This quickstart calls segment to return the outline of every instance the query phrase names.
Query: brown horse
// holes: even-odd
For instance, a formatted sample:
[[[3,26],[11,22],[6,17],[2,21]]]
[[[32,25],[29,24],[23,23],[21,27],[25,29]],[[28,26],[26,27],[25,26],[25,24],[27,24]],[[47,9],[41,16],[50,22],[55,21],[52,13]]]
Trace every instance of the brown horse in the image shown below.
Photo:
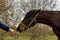
[[[42,23],[48,25],[52,27],[53,31],[56,35],[58,38],[58,40],[60,40],[60,12],[58,11],[50,11],[38,10],[32,10],[30,11],[26,14],[26,15],[24,19],[19,25],[17,29],[17,30],[21,32],[22,31],[29,28],[30,27],[36,24],[37,23]]]

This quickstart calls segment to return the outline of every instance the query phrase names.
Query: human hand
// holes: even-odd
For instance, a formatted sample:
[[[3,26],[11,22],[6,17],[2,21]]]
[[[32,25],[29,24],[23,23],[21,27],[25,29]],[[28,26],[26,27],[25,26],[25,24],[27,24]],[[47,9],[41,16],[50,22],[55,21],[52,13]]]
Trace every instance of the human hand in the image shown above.
[[[14,35],[18,34],[17,33],[16,31],[10,28],[9,31]]]
[[[14,35],[15,35],[18,33],[14,30],[10,32]]]

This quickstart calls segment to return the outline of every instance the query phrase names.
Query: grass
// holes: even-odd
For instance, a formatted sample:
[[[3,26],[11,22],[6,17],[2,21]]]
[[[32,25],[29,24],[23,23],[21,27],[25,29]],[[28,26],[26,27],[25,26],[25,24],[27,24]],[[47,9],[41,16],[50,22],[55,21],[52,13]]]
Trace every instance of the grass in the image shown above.
[[[18,31],[18,34],[14,36],[9,33],[8,33],[2,38],[5,40],[30,40],[30,38],[29,34],[28,34],[24,32],[20,33]],[[8,34],[9,34],[9,35],[8,36]]]
[[[29,36],[28,37],[26,36],[24,37],[22,36],[17,39],[16,37],[8,36],[3,39],[5,40],[31,40]],[[40,39],[35,39],[38,40],[57,40],[56,36],[50,36]]]
[[[14,36],[13,35],[12,36],[9,32],[5,34],[2,38],[4,40],[31,40],[31,35],[29,33],[25,32],[19,33],[18,31],[18,34]],[[48,36],[40,36],[39,38],[35,38],[35,40],[57,40],[57,37],[54,35],[50,36],[52,35]]]
[[[56,36],[48,36],[42,39],[40,40],[58,40]]]
[[[46,34],[44,29],[44,34],[42,33],[38,34],[39,36],[38,36],[32,32],[32,33],[31,35],[31,30],[30,33],[28,29],[28,31],[24,31],[21,33],[17,32],[17,36],[16,34],[15,36],[8,32],[7,33],[2,31],[1,29],[0,34],[0,40],[54,40],[58,40],[56,36],[55,35],[51,35],[47,33]],[[32,37],[32,35],[33,34],[36,35]],[[43,35],[40,36],[40,34],[43,34]],[[35,32],[35,31],[34,30],[34,32]],[[1,36],[2,36],[2,37],[1,38]],[[34,39],[32,39],[32,38],[33,38]]]

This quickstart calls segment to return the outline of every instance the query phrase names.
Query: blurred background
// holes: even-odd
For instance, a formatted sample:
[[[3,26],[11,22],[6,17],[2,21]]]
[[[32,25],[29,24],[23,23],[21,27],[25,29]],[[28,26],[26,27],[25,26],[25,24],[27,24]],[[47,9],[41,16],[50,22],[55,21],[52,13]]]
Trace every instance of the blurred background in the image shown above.
[[[60,0],[58,3],[58,0],[0,0],[0,20],[12,28],[16,30],[16,27],[20,24],[18,23],[22,23],[21,22],[24,18],[27,12],[31,11],[29,10],[38,9],[50,11],[58,11],[60,10],[59,8],[59,6],[56,5],[59,4]],[[16,32],[19,33],[15,36],[11,35],[9,32],[5,32],[5,31],[0,29],[0,40],[57,40],[57,38],[55,34],[53,33],[52,28],[44,24],[39,23],[37,24],[33,27],[29,28],[29,29],[22,32],[23,33]],[[58,8],[56,8],[57,6]],[[58,10],[58,9],[59,9],[59,10]]]

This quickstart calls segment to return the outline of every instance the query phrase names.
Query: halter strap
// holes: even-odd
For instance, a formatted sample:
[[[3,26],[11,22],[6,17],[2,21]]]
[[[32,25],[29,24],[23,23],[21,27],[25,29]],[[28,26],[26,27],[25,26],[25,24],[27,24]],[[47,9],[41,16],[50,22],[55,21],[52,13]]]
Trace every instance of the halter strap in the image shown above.
[[[29,24],[28,27],[31,25],[38,15],[38,12],[35,17],[33,19]]]
[[[36,15],[35,16],[32,20],[27,27],[31,26],[31,24],[35,21],[36,17],[40,14],[39,13],[40,10],[38,10]]]
[[[34,17],[28,25],[29,26],[25,25],[26,28],[25,29],[29,28],[33,22],[34,22],[36,18],[39,14],[39,11],[42,11],[40,10],[39,9],[36,13],[35,17]],[[23,23],[22,22],[22,24],[23,24]]]

